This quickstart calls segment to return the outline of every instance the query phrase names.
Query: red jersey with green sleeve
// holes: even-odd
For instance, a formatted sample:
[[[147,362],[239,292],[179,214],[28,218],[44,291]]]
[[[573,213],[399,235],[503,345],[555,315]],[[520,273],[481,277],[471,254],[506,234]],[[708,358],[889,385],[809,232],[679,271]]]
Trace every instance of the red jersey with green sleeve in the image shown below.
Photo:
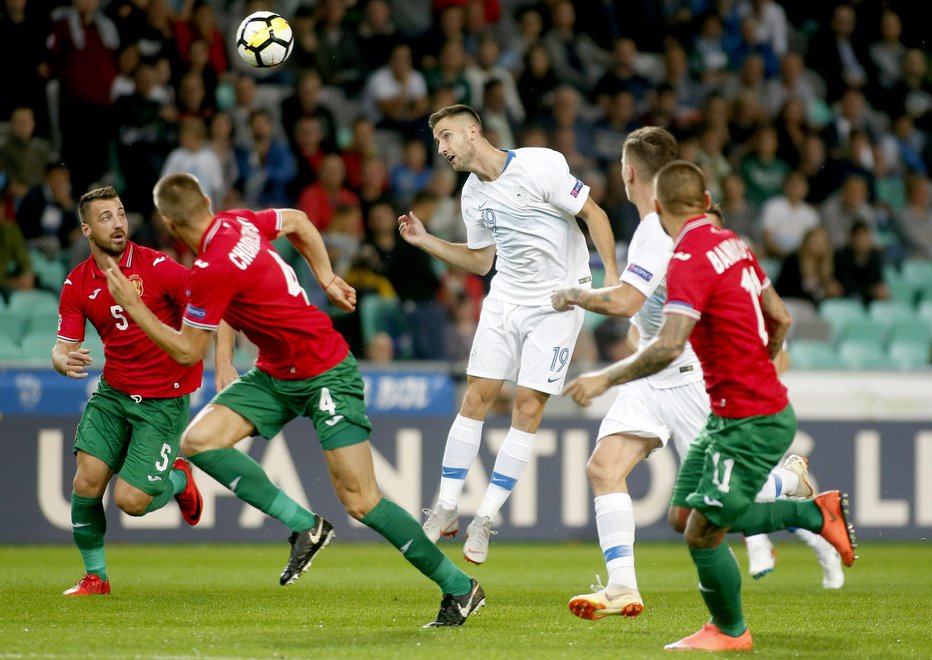
[[[349,348],[343,337],[335,330],[329,317],[310,303],[293,270],[275,250],[270,241],[279,235],[282,225],[281,211],[275,210],[255,212],[245,210],[219,212],[203,238],[193,265],[190,285],[191,296],[182,322],[197,328],[214,331],[223,319],[234,329],[242,331],[259,349],[256,367],[274,378],[285,380],[308,379],[329,370],[348,356]]]
[[[58,339],[71,343],[84,342],[86,319],[91,322],[103,342],[105,358],[103,377],[112,387],[128,395],[137,395],[147,398],[169,398],[191,393],[201,386],[202,378],[202,363],[187,368],[179,364],[153,342],[110,296],[105,275],[91,256],[71,271],[64,283],[60,297]],[[165,254],[130,242],[119,262],[120,270],[133,284],[148,308],[164,323],[176,329],[181,328],[181,317],[186,305],[190,272]]]
[[[770,283],[750,249],[731,231],[717,228],[703,216],[686,222],[677,239],[667,273],[667,300],[663,313],[688,315],[698,321],[689,339],[701,363],[713,413],[727,419],[779,413],[788,405],[786,389],[778,378],[768,350],[768,334],[761,308],[760,294]]]

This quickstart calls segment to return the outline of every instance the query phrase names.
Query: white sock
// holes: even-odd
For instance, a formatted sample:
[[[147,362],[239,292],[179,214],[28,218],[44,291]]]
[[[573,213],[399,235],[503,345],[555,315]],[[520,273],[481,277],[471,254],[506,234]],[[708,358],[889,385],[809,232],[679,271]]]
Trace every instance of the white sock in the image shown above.
[[[456,508],[468,471],[478,453],[481,442],[483,421],[470,419],[458,414],[450,428],[445,448],[442,465],[442,473],[438,499],[438,503],[446,508]]]
[[[755,502],[771,502],[781,497],[786,492],[794,492],[799,486],[799,477],[796,473],[781,467],[773,469],[768,476],[767,480],[755,498]]]
[[[600,545],[604,555],[608,572],[608,582],[606,586],[610,592],[638,589],[634,565],[634,555],[635,525],[632,501],[629,493],[612,493],[594,498],[597,527]]]
[[[476,517],[486,516],[494,519],[510,495],[520,476],[523,472],[533,453],[535,434],[523,432],[511,427],[497,456],[485,497],[477,511]]]
[[[801,528],[797,528],[792,532],[796,535],[814,550],[818,553],[826,552],[834,549],[828,541],[818,534],[806,529]]]

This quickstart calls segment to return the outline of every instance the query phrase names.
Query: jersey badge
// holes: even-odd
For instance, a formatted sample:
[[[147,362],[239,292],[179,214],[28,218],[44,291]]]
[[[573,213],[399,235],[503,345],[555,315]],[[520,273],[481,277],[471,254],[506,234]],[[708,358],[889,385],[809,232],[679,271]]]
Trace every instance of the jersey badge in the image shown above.
[[[634,263],[628,265],[627,271],[631,272],[641,278],[647,282],[651,281],[654,274],[642,267]]]
[[[142,297],[144,289],[143,281],[140,275],[136,274],[132,274],[128,278],[130,282],[134,287],[137,293],[138,297]]]
[[[677,260],[688,261],[692,255],[688,253],[679,252],[675,252],[672,256],[672,258]]]
[[[162,262],[166,260],[167,257],[163,256],[160,256],[153,260],[153,261],[152,265],[155,266]]]
[[[573,198],[577,198],[584,184],[580,179],[576,179],[575,184],[570,193]]]
[[[209,263],[205,261],[198,259],[196,259],[193,264],[195,266],[201,268],[207,268],[209,265]]]
[[[518,186],[515,191],[515,195],[516,199],[520,201],[524,200],[527,196],[527,191],[523,186]]]

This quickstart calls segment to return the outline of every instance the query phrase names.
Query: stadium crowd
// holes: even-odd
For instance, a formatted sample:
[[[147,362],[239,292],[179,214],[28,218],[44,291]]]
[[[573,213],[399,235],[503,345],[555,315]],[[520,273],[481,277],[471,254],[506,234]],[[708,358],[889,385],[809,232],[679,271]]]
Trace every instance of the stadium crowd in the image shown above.
[[[466,360],[488,279],[447,269],[398,237],[397,216],[412,209],[437,237],[465,240],[457,192],[464,182],[437,156],[426,118],[434,109],[463,102],[479,110],[488,140],[502,149],[545,145],[561,152],[611,218],[621,264],[638,219],[626,198],[618,160],[627,133],[646,124],[668,128],[680,141],[680,156],[700,164],[728,225],[743,236],[766,265],[781,296],[818,302],[837,297],[869,301],[891,297],[884,271],[909,259],[932,259],[932,81],[920,16],[922,3],[888,0],[813,3],[800,0],[537,0],[217,0],[74,0],[70,3],[2,0],[0,37],[16,61],[0,70],[0,293],[36,287],[58,291],[66,271],[88,256],[75,211],[76,199],[93,184],[114,184],[132,218],[132,241],[172,252],[183,263],[192,263],[190,250],[170,238],[154,212],[151,187],[165,173],[190,172],[199,178],[215,209],[289,207],[304,210],[323,234],[337,272],[360,292],[359,315],[332,311],[297,253],[282,244],[315,302],[330,312],[355,353],[371,360]],[[234,34],[241,18],[262,8],[279,12],[294,29],[294,49],[286,65],[270,70],[250,68],[236,56]],[[624,331],[616,319],[585,328],[576,351],[581,363],[617,359],[624,354]]]

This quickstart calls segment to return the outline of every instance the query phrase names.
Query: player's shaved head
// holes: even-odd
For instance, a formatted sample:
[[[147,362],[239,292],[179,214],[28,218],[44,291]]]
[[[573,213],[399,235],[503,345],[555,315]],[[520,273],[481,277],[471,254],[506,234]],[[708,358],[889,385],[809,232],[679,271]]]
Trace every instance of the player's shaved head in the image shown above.
[[[461,117],[477,125],[481,133],[482,127],[482,122],[477,112],[469,106],[464,104],[457,104],[445,107],[429,116],[428,122],[432,132],[440,121],[448,117]]]
[[[641,178],[648,181],[665,165],[677,158],[678,150],[678,144],[675,137],[668,131],[659,127],[649,126],[636,129],[627,136],[623,145],[623,154],[626,161],[637,169]]]
[[[707,209],[707,198],[705,179],[703,172],[698,166],[691,162],[683,160],[675,160],[662,167],[654,177],[654,191],[655,197],[665,212],[677,216],[688,215],[694,213],[704,213]]]
[[[209,211],[209,205],[205,198],[205,194],[197,178],[190,174],[184,173],[178,173],[162,177],[155,186],[153,193],[154,203],[161,216],[171,218],[177,225],[184,226],[192,219]]]
[[[106,186],[94,189],[85,193],[79,198],[78,205],[78,215],[82,224],[89,224],[89,213],[91,204],[95,201],[100,200],[108,200],[119,199],[119,195],[113,186]]]

